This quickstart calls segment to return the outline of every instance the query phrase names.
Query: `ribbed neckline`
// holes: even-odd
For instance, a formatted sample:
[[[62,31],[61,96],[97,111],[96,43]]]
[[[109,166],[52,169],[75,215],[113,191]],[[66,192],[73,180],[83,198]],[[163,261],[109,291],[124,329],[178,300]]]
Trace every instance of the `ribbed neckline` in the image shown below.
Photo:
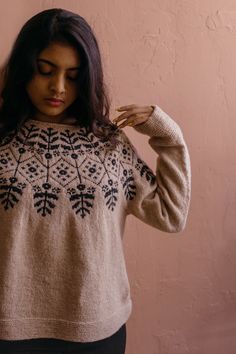
[[[53,127],[59,129],[57,128],[66,129],[64,128],[73,129],[78,129],[82,128],[78,125],[73,125],[64,123],[48,122],[41,121],[33,119],[27,119],[26,124],[28,123],[32,123],[38,126],[47,127]]]

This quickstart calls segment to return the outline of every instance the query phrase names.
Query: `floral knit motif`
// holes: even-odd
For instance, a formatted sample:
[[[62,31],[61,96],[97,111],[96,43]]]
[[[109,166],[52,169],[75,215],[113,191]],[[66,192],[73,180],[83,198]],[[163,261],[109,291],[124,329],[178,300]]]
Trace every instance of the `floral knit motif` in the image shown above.
[[[62,192],[64,192],[69,200],[72,209],[81,218],[87,217],[96,202],[96,194],[99,188],[102,191],[106,207],[111,211],[115,210],[119,194],[117,189],[121,188],[126,200],[132,200],[136,194],[136,188],[133,173],[132,166],[139,171],[141,177],[153,184],[156,177],[143,160],[138,157],[130,144],[123,142],[114,149],[109,149],[110,142],[102,142],[91,132],[87,133],[85,128],[79,128],[75,131],[66,128],[60,131],[53,127],[39,127],[28,120],[20,129],[18,133],[4,139],[0,146],[0,198],[1,206],[6,210],[16,207],[20,199],[24,197],[24,191],[27,186],[31,185],[34,207],[38,214],[45,216],[52,213]]]

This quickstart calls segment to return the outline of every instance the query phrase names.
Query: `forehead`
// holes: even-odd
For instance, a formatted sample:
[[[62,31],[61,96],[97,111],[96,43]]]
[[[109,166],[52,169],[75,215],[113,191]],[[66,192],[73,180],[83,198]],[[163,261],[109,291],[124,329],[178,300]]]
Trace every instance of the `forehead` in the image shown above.
[[[75,67],[80,65],[80,56],[77,49],[71,45],[66,43],[54,42],[42,50],[38,56],[38,59],[47,59],[55,64],[59,67],[65,68],[70,67]]]

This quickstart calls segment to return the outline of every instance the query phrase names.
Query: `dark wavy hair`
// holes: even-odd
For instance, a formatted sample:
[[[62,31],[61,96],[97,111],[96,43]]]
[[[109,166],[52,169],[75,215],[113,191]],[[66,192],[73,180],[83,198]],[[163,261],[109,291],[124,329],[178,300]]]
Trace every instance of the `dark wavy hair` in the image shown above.
[[[95,135],[105,141],[109,140],[112,145],[116,145],[118,141],[115,136],[118,131],[118,126],[111,122],[109,118],[110,104],[110,100],[104,80],[103,71],[99,46],[94,34],[90,26],[83,17],[70,11],[60,8],[48,9],[36,14],[25,23],[19,33],[8,57],[1,68],[2,81],[0,115],[0,138],[4,138],[10,131],[18,131],[23,123],[34,114],[35,108],[30,99],[25,88],[26,84],[30,81],[37,69],[36,64],[37,58],[40,52],[53,42],[64,42],[68,43],[77,49],[81,59],[80,75],[78,75],[78,84],[80,88],[77,99],[67,109],[68,114],[76,118],[76,124],[85,127],[88,131],[92,131]]]

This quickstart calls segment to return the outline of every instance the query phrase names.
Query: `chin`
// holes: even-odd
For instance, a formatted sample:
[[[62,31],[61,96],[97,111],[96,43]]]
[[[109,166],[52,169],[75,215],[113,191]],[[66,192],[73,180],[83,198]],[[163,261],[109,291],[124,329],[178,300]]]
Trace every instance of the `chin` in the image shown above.
[[[52,116],[63,115],[65,113],[65,109],[62,110],[57,107],[53,107],[48,109],[44,110],[46,109],[42,110],[44,109],[39,110],[40,113],[46,115]]]

